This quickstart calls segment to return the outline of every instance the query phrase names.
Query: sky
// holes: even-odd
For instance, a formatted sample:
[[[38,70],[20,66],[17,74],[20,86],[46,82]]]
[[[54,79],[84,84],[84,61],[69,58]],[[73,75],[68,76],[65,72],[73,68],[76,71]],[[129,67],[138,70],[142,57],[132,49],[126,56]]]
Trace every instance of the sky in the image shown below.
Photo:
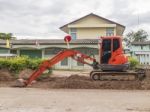
[[[150,0],[0,0],[0,32],[11,33],[13,33],[17,38],[21,39],[26,38],[30,39],[39,38],[54,39],[58,38],[63,39],[66,34],[58,28],[65,24],[84,16],[90,13],[93,13],[111,20],[119,23],[126,26],[125,34],[132,30],[135,31],[139,29],[143,29],[148,32],[149,35],[150,33]]]

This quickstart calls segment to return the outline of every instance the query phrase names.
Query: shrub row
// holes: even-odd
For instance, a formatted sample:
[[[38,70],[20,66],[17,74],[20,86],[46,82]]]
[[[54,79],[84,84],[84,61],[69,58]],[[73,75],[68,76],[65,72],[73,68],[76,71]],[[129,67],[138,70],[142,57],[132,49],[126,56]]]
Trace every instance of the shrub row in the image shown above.
[[[33,69],[31,70],[37,69],[42,62],[44,60],[36,58],[35,59],[24,56],[21,57],[10,58],[4,59],[6,58],[0,58],[0,69],[7,69],[11,71],[12,72],[18,73],[19,72],[24,69]]]
[[[7,69],[11,71],[12,72],[17,73],[24,69],[30,69],[34,70],[38,68],[39,66],[44,60],[43,60],[39,58],[30,58],[26,56],[22,56],[22,57],[9,58],[5,59],[7,58],[0,58],[0,69]],[[130,64],[130,68],[132,69],[136,68],[139,64],[138,60],[136,58],[130,57],[129,60]],[[48,73],[51,73],[51,69],[50,68]]]

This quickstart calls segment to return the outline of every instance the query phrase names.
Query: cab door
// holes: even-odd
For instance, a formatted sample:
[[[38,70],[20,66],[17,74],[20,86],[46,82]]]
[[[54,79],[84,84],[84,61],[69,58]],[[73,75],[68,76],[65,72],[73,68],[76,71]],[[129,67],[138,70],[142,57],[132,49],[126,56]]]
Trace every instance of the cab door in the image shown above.
[[[108,64],[108,62],[111,57],[111,45],[112,47],[111,43],[112,45],[111,39],[104,39],[102,40],[101,51],[101,64]]]

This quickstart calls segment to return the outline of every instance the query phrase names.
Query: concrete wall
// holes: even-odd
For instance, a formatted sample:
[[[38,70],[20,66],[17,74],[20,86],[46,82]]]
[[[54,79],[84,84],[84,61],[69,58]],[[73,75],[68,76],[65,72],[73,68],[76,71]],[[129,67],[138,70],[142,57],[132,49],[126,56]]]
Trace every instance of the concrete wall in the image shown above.
[[[89,39],[93,38],[94,39],[98,39],[98,37],[103,36],[107,35],[106,34],[106,28],[78,28],[77,31],[77,39]]]

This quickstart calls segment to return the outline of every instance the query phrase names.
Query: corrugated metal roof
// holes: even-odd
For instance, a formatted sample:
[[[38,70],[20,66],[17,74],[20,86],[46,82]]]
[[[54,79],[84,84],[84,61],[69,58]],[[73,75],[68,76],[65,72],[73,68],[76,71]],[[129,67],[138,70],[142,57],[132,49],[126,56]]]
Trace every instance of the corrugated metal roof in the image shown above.
[[[65,44],[64,40],[62,39],[31,39],[33,40],[27,39],[22,39],[18,40],[10,40],[10,43],[14,45],[21,45],[19,44],[24,45],[36,44],[36,42],[42,45],[42,44],[46,45],[44,44]],[[97,44],[98,43],[98,39],[75,39],[77,40],[73,40],[69,43],[72,44]],[[6,44],[6,40],[0,40],[0,44],[3,45],[1,44]]]

